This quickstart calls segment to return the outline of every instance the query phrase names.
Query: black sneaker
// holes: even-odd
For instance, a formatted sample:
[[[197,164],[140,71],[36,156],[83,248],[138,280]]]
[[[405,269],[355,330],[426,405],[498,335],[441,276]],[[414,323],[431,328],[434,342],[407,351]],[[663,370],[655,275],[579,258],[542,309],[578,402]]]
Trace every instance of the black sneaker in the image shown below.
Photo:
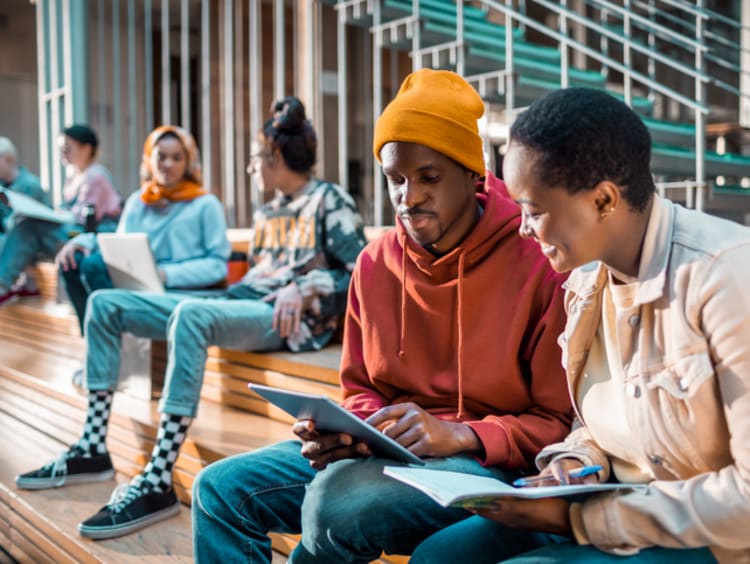
[[[109,502],[98,513],[79,524],[79,532],[82,536],[94,539],[107,539],[130,533],[177,514],[180,509],[180,503],[172,489],[165,492],[158,492],[151,490],[146,490],[127,484],[123,484],[115,489]]]
[[[68,451],[64,453],[57,459],[48,463],[40,469],[17,476],[15,480],[16,486],[21,489],[36,490],[61,487],[65,485],[85,483],[109,480],[113,477],[115,472],[110,457],[108,453],[84,458],[82,449],[74,446]]]

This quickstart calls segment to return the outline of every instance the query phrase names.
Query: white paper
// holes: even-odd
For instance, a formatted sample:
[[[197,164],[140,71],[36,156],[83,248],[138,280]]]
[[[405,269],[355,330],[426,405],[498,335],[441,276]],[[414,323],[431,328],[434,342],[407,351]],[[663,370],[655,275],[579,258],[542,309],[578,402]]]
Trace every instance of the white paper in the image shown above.
[[[384,474],[407,484],[423,492],[445,507],[452,506],[481,506],[490,503],[493,498],[510,497],[533,499],[552,497],[561,497],[578,496],[612,490],[645,488],[645,484],[618,484],[614,483],[526,487],[517,488],[493,478],[462,473],[420,468],[385,466]]]
[[[57,210],[50,208],[34,199],[23,194],[12,190],[2,190],[3,194],[7,196],[9,204],[12,209],[14,218],[11,221],[19,221],[21,217],[26,217],[63,224],[73,224],[77,223],[72,212],[65,210]]]

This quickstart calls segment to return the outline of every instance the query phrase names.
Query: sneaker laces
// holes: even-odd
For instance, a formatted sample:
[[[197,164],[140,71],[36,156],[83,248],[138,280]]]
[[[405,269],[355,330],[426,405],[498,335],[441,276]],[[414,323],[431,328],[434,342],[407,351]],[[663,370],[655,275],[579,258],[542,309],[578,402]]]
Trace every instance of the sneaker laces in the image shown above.
[[[77,445],[73,445],[69,450],[62,453],[55,459],[52,460],[43,466],[42,470],[50,470],[50,479],[60,478],[58,485],[62,485],[65,481],[65,478],[67,474],[67,461],[71,458],[79,457],[83,455],[83,450]]]
[[[64,484],[67,473],[67,468],[68,452],[63,452],[58,458],[45,465],[44,469],[50,469],[50,479],[58,479],[55,485],[60,485]]]
[[[142,496],[147,492],[129,483],[125,483],[115,488],[107,505],[113,513],[119,513],[131,503]]]

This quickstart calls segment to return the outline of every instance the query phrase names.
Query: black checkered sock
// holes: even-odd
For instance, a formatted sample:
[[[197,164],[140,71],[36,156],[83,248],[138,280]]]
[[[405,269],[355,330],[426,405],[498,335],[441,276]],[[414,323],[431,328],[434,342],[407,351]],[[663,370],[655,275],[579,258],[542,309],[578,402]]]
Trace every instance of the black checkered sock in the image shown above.
[[[163,492],[170,489],[172,484],[172,470],[186,436],[187,430],[193,421],[192,417],[166,414],[162,415],[156,442],[152,452],[151,459],[145,468],[143,473],[132,480],[131,484],[144,490],[152,490]]]
[[[82,452],[84,457],[88,458],[97,455],[101,455],[107,453],[106,442],[106,438],[112,400],[114,393],[113,391],[104,390],[102,391],[89,391],[88,407],[86,420],[84,426],[83,435],[73,447]]]

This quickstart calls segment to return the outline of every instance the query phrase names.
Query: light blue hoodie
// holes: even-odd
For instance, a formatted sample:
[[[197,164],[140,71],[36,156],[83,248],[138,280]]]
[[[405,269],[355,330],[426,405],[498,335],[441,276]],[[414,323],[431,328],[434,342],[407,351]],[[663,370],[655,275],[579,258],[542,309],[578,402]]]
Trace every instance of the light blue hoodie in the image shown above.
[[[128,198],[116,231],[122,233],[144,232],[148,234],[150,245],[158,266],[166,275],[166,287],[171,288],[196,288],[209,286],[224,280],[227,272],[227,261],[231,252],[231,246],[227,238],[225,217],[223,206],[215,196],[208,194],[191,200],[171,202],[164,207],[148,206],[140,199],[140,192],[136,192]],[[86,233],[76,237],[75,243],[93,250],[97,247],[94,234]]]

